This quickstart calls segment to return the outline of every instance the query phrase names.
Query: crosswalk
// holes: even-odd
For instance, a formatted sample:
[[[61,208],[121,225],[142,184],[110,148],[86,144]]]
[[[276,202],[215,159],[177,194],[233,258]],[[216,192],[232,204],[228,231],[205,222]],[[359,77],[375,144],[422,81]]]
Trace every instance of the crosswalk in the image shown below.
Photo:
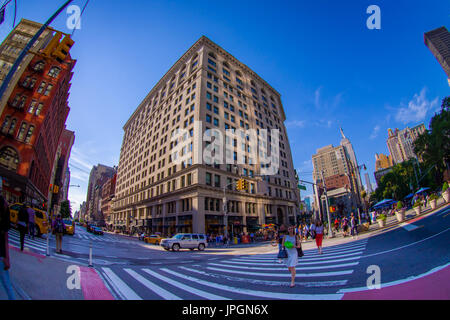
[[[109,237],[105,235],[98,235],[83,233],[75,233],[73,237],[78,239],[99,242],[115,243],[132,244],[136,244],[136,241],[129,240]]]
[[[116,266],[102,267],[98,270],[120,299],[131,300],[147,299],[152,300],[162,299],[167,300],[193,300],[206,299],[211,300],[246,299],[340,299],[342,295],[339,290],[345,288],[367,246],[367,239],[358,241],[324,248],[322,254],[318,254],[317,250],[305,250],[305,255],[300,259],[296,269],[296,288],[289,288],[290,275],[284,263],[280,264],[275,254],[267,254],[226,258],[218,260],[214,259],[198,264],[190,264],[181,262],[177,265],[154,267],[125,267]]]
[[[38,253],[45,254],[46,252],[47,245],[47,241],[45,238],[41,238],[35,237],[34,239],[30,239],[26,234],[24,244],[24,248],[33,249],[33,251],[37,251]],[[9,244],[12,246],[20,249],[20,235],[17,229],[10,229],[8,233],[9,237]],[[49,243],[49,247],[55,247],[54,242],[53,244],[50,240]]]

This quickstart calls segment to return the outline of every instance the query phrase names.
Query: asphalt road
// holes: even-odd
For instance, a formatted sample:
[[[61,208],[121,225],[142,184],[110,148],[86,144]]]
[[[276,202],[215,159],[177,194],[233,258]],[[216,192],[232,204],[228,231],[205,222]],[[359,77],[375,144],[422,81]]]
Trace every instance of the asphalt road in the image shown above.
[[[94,266],[116,299],[212,299],[216,300],[229,299],[341,299],[345,292],[367,289],[368,278],[372,275],[373,268],[379,268],[382,285],[414,277],[420,277],[434,269],[450,263],[450,235],[449,230],[450,206],[418,220],[410,222],[392,230],[363,239],[355,240],[348,239],[345,243],[325,247],[321,256],[314,250],[305,250],[305,256],[300,258],[297,268],[296,287],[289,288],[290,275],[286,267],[275,258],[277,249],[269,245],[243,248],[208,248],[203,252],[186,250],[179,252],[168,252],[157,246],[147,244],[130,237],[108,234],[97,236],[87,233],[84,228],[78,227],[74,236],[64,236],[62,259],[87,264],[89,257],[89,249],[92,244]],[[33,250],[45,254],[45,239],[27,240],[27,245]],[[16,234],[14,230],[11,235],[13,245],[17,246]],[[54,240],[52,236],[50,244],[54,256]]]

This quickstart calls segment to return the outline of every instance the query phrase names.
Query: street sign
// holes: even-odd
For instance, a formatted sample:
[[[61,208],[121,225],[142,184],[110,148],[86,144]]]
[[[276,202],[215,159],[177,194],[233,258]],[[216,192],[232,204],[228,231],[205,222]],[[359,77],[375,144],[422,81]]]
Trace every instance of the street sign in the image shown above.
[[[305,190],[306,191],[307,190],[306,186],[302,185],[299,184],[298,187],[300,190]]]

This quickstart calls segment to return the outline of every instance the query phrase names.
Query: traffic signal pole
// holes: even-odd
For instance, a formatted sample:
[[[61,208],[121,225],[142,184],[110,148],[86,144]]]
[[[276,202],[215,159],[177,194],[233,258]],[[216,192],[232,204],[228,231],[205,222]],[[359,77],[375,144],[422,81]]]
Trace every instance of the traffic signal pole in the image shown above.
[[[8,87],[10,82],[18,68],[30,49],[32,48],[34,44],[49,25],[73,0],[69,0],[58,9],[45,23],[32,38],[25,47],[20,54],[11,68],[0,87],[0,101],[2,100],[5,93]]]

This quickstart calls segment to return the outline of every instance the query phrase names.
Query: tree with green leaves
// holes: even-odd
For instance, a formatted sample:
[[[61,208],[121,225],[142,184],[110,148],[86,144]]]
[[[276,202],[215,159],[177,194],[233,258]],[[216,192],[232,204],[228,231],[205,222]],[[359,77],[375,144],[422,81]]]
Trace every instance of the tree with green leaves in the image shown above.
[[[430,172],[434,179],[434,186],[441,186],[443,182],[444,172],[445,170],[449,170],[450,166],[450,96],[443,99],[440,113],[436,113],[432,118],[429,125],[430,129],[426,131],[417,138],[414,143],[414,150],[417,155],[423,162],[424,166],[430,170]]]
[[[60,213],[63,219],[71,219],[71,210],[70,201],[68,200],[61,202]]]

